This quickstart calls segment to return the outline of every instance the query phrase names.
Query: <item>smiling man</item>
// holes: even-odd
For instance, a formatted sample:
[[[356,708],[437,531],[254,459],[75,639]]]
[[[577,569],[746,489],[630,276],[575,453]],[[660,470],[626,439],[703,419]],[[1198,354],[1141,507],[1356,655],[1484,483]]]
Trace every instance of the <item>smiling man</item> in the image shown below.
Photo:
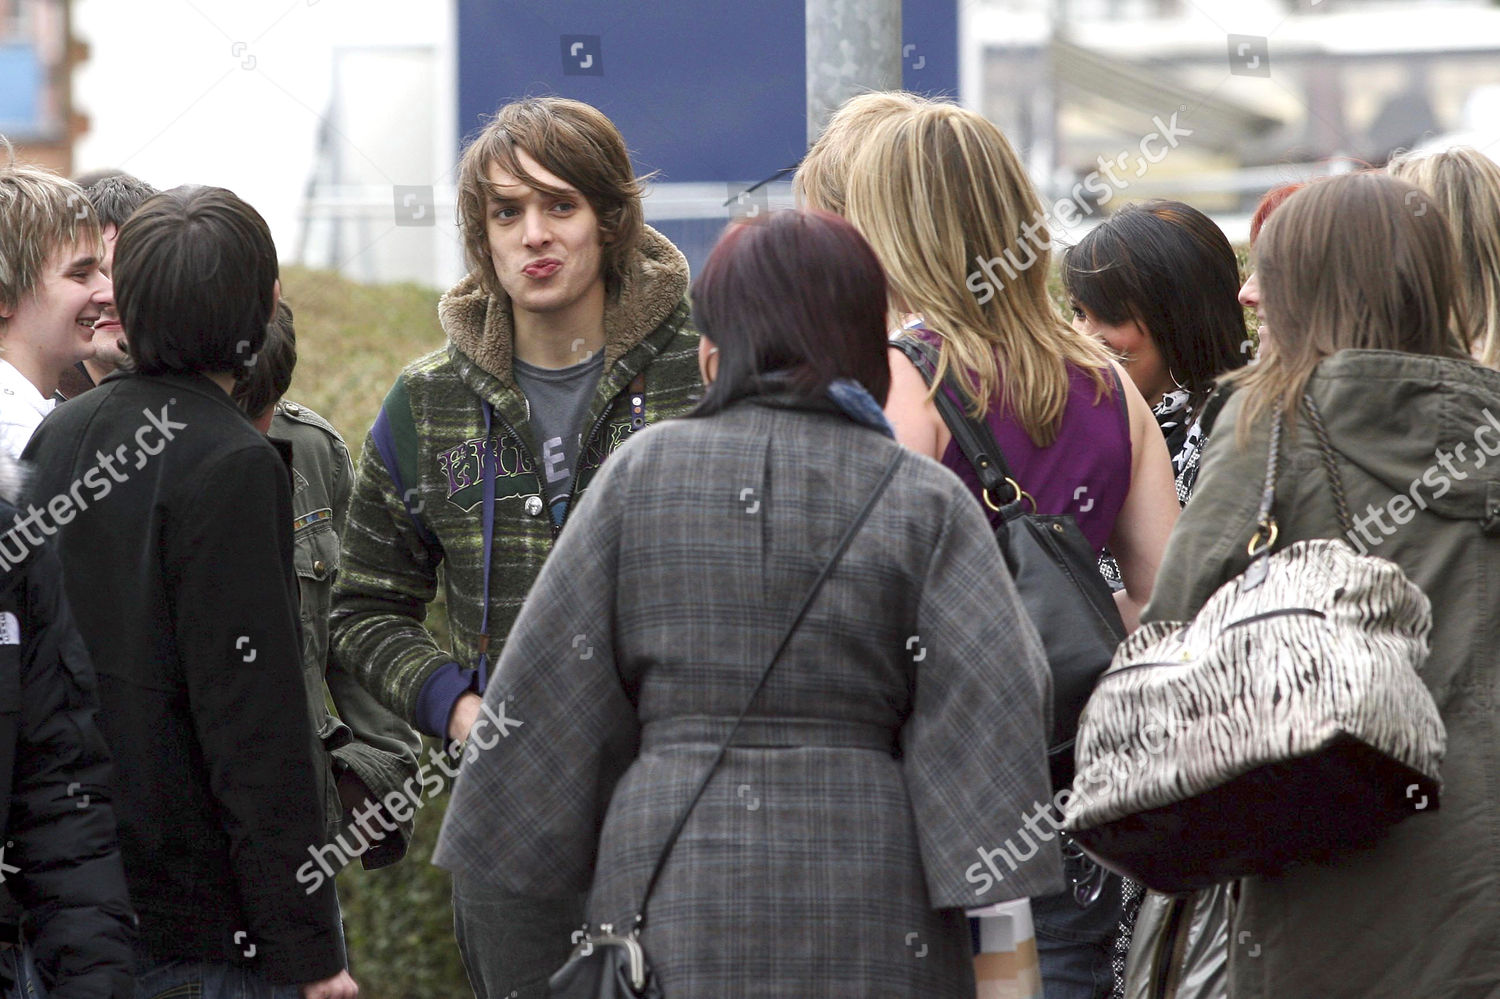
[[[111,279],[115,243],[120,228],[139,206],[159,192],[154,187],[128,174],[112,173],[88,184],[83,190],[95,212],[103,241],[103,254],[99,268]],[[58,391],[64,399],[71,399],[97,385],[103,378],[126,365],[128,360],[128,348],[124,330],[112,300],[103,309],[93,329],[94,354],[63,370]]]
[[[646,424],[687,412],[698,396],[697,336],[688,321],[686,260],[670,242],[642,222],[641,189],[619,132],[597,108],[571,100],[541,97],[505,105],[465,152],[459,170],[459,214],[470,272],[438,305],[447,345],[408,364],[385,400],[360,459],[333,602],[332,655],[395,711],[431,736],[489,741],[505,734],[478,715],[488,670],[579,495],[611,452]],[[546,979],[569,955],[569,934],[582,920],[581,899],[530,900],[455,877],[455,927],[467,970],[479,999],[546,995]],[[452,652],[441,650],[422,625],[442,565]],[[506,863],[504,844],[496,844],[495,863]]]
[[[11,164],[0,166],[0,449],[17,458],[41,421],[55,407],[54,397],[62,371],[94,354],[94,325],[113,298],[109,279],[101,270],[103,248],[98,221],[80,187],[46,170]]]

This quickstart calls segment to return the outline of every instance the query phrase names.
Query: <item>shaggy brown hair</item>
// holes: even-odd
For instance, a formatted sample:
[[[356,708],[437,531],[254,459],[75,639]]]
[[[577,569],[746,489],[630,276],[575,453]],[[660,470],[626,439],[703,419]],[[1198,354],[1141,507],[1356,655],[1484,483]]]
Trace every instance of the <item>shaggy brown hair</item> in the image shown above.
[[[486,174],[494,163],[529,187],[556,196],[564,192],[543,183],[523,169],[516,152],[521,149],[546,170],[566,181],[585,197],[599,219],[603,275],[609,295],[616,295],[638,249],[644,226],[641,198],[645,178],[636,178],[623,138],[608,117],[589,104],[562,98],[526,98],[503,106],[463,153],[458,172],[458,213],[468,266],[478,272],[485,291],[497,297],[505,296],[491,262],[487,225],[492,186]]]

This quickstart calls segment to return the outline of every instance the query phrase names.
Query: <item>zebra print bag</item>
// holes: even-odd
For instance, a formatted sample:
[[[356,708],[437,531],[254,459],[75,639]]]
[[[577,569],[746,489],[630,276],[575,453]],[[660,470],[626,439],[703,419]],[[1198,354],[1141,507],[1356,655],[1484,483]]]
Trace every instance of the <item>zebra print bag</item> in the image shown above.
[[[1149,623],[1122,643],[1082,713],[1077,743],[1077,777],[1064,810],[1066,831],[1097,861],[1160,892],[1183,892],[1246,876],[1274,874],[1299,861],[1318,860],[1377,839],[1389,826],[1419,811],[1437,809],[1446,736],[1439,712],[1418,671],[1429,653],[1431,603],[1394,562],[1358,554],[1342,539],[1297,541],[1272,555],[1277,532],[1273,509],[1282,420],[1273,422],[1265,485],[1247,570],[1214,593],[1192,621]],[[1337,463],[1311,396],[1304,399],[1343,528],[1352,530]]]

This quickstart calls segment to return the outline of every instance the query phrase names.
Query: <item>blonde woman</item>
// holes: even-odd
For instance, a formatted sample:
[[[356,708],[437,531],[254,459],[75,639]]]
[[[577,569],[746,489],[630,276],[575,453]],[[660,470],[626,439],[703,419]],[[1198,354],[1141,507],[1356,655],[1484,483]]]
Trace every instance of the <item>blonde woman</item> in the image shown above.
[[[940,370],[956,369],[966,389],[959,401],[973,414],[987,420],[1017,480],[1043,514],[1071,513],[1097,551],[1109,547],[1120,564],[1125,587],[1117,596],[1127,627],[1134,627],[1152,589],[1158,566],[1178,510],[1172,467],[1161,432],[1139,391],[1098,341],[1074,330],[1054,308],[1045,286],[1051,247],[1040,200],[1005,137],[987,119],[953,104],[931,103],[903,114],[888,114],[865,129],[847,167],[847,215],[875,249],[888,276],[892,314],[921,317],[912,334],[940,348]],[[1124,935],[1121,883],[1069,849],[1066,866],[1076,891],[1032,900],[1043,977],[1049,999],[1093,999],[1111,994],[1110,958]],[[885,409],[902,443],[952,468],[981,501],[979,479],[952,438],[919,371],[898,351],[891,350],[891,388]],[[986,506],[993,526],[1000,515]]]
[[[970,388],[962,401],[970,412],[990,421],[1008,462],[1042,513],[1071,513],[1098,550],[1108,546],[1121,565],[1125,588],[1117,597],[1127,627],[1133,628],[1148,598],[1177,507],[1169,456],[1146,401],[1097,340],[1074,331],[1056,310],[1045,288],[1051,248],[1040,200],[1003,133],[979,115],[951,104],[933,103],[905,114],[888,115],[865,130],[860,147],[849,161],[846,214],[877,251],[891,283],[893,313],[922,316],[920,333],[941,347],[941,371],[956,366]],[[954,468],[979,497],[978,480],[952,439],[919,372],[902,354],[891,351],[893,390],[886,409],[903,443]]]
[[[1500,164],[1472,147],[1457,147],[1443,152],[1398,157],[1387,167],[1390,174],[1413,184],[1432,195],[1450,223],[1458,265],[1453,324],[1461,337],[1472,344],[1475,358],[1490,368],[1500,367]]]
[[[857,95],[844,102],[831,116],[823,131],[804,157],[794,177],[794,191],[800,206],[845,215],[848,166],[862,139],[874,124],[891,116],[931,106],[929,99],[904,91],[883,91]]]

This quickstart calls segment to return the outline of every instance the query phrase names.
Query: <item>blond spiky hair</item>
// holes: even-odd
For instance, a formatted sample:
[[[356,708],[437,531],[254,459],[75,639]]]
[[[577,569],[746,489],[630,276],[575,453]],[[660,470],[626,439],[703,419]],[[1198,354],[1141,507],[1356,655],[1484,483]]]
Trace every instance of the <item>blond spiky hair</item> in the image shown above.
[[[5,161],[0,166],[0,307],[11,310],[37,285],[50,258],[81,244],[95,245],[102,256],[102,241],[96,215],[81,188],[50,170],[15,163],[15,152],[9,141],[0,136]]]

